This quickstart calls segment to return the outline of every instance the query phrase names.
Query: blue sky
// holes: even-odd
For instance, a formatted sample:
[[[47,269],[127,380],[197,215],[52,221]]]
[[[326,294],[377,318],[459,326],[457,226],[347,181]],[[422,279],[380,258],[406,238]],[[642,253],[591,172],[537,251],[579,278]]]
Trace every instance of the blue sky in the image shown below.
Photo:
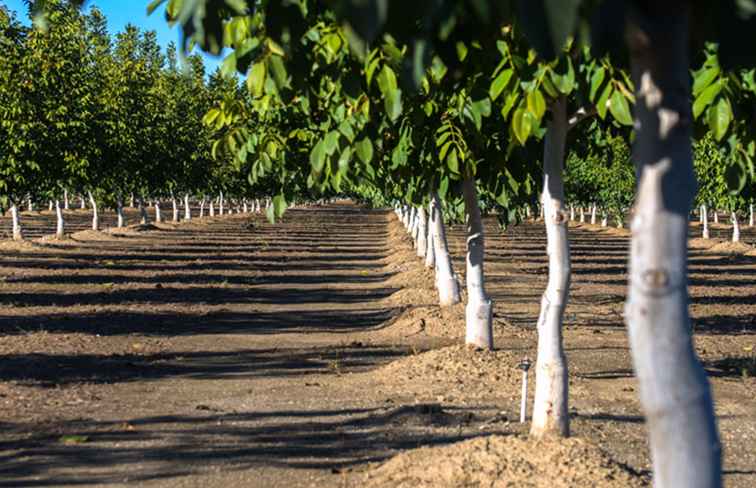
[[[174,41],[178,46],[179,42],[179,32],[177,28],[170,28],[165,20],[163,9],[159,10],[148,16],[145,10],[150,0],[88,0],[85,4],[85,10],[92,5],[97,5],[107,17],[109,30],[112,36],[117,32],[122,30],[127,23],[136,24],[141,30],[153,30],[157,32],[158,40],[163,47],[167,46],[170,41]],[[15,10],[21,20],[26,21],[26,8],[23,0],[0,0],[0,4],[4,4],[11,10]],[[223,59],[207,55],[205,57],[206,70],[208,74],[212,73]]]

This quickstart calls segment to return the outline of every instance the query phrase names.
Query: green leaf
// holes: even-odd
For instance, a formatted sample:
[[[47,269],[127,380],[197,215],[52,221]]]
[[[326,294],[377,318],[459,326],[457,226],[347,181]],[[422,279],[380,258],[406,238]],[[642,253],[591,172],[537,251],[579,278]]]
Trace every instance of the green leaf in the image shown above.
[[[396,121],[401,114],[403,109],[402,105],[401,90],[395,89],[387,94],[384,101],[386,113],[391,121]]]
[[[610,99],[609,104],[609,109],[614,119],[621,124],[630,126],[633,125],[633,121],[628,101],[625,97],[619,90],[615,90]]]
[[[368,138],[364,138],[355,145],[356,153],[359,159],[365,164],[369,164],[372,160],[374,151],[372,142]]]
[[[527,105],[528,109],[535,118],[535,119],[540,121],[544,114],[546,109],[546,104],[545,100],[541,91],[536,88],[532,92],[528,93],[527,98]]]
[[[746,185],[748,178],[747,179],[748,172],[747,170],[741,161],[735,161],[727,166],[724,176],[728,188],[732,194],[739,194]]]
[[[83,435],[65,435],[59,438],[59,442],[63,444],[70,445],[82,444],[89,441],[89,436]]]
[[[714,136],[717,141],[721,141],[727,133],[727,130],[732,119],[732,111],[729,102],[724,98],[720,98],[717,104],[708,111],[708,125]]]
[[[315,145],[310,154],[310,163],[312,170],[316,173],[321,173],[324,167],[326,154],[325,147],[323,140],[321,140]]]
[[[259,61],[251,66],[247,78],[247,86],[251,94],[255,97],[260,97],[263,93],[264,84],[266,79],[267,69],[265,64],[263,61]]]
[[[720,72],[719,66],[714,66],[697,73],[696,72],[693,84],[692,91],[693,96],[696,97],[716,79]]]
[[[459,166],[458,161],[457,150],[455,147],[449,154],[447,158],[446,157],[446,162],[447,166],[452,173],[459,174]]]
[[[701,114],[713,101],[721,91],[723,85],[721,81],[718,81],[706,87],[695,100],[693,104],[693,116],[697,119]]]
[[[590,85],[589,100],[595,101],[598,90],[603,82],[605,78],[605,70],[602,66],[596,70],[592,76],[590,81]]]
[[[492,101],[495,101],[506,87],[508,84],[513,74],[513,71],[510,67],[501,71],[491,84],[489,91],[489,95]]]
[[[283,194],[280,194],[273,197],[272,201],[273,205],[272,206],[275,212],[275,216],[279,219],[283,216],[288,206],[288,204]]]
[[[324,149],[325,153],[329,156],[333,155],[338,147],[338,140],[340,135],[338,131],[334,130],[327,133],[324,139]]]
[[[602,120],[605,119],[606,115],[608,109],[609,99],[612,94],[614,90],[612,84],[608,83],[603,90],[601,95],[596,103],[596,109],[599,116]]]
[[[439,196],[442,200],[445,199],[446,195],[448,191],[449,183],[449,178],[445,176],[441,179],[438,190]]]
[[[530,135],[534,125],[533,117],[527,109],[521,105],[515,110],[512,121],[512,128],[515,135],[520,144],[524,145]]]

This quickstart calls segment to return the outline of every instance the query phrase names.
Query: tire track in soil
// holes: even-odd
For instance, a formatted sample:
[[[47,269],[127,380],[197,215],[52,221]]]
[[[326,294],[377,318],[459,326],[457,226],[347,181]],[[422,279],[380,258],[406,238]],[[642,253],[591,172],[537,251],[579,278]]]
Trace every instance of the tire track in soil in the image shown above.
[[[345,486],[354,484],[368,462],[379,461],[410,447],[446,443],[478,435],[485,418],[475,418],[463,407],[440,410],[435,404],[413,404],[413,397],[374,381],[370,371],[417,348],[433,346],[433,339],[375,334],[406,307],[390,299],[400,286],[387,283],[394,273],[387,264],[395,250],[388,233],[389,212],[344,205],[290,210],[282,222],[271,226],[260,216],[234,216],[162,226],[151,232],[113,231],[113,235],[86,233],[62,242],[44,241],[22,250],[0,250],[0,334],[0,416],[2,420],[0,486]]]

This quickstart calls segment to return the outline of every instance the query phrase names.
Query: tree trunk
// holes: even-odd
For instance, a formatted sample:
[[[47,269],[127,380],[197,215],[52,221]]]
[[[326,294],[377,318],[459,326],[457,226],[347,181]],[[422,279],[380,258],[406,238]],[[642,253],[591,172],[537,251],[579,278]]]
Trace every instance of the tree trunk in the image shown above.
[[[749,206],[749,227],[753,227],[754,225],[754,206],[755,205],[751,204]]]
[[[428,222],[426,240],[425,263],[425,268],[435,268],[435,249],[433,237],[433,230],[435,226],[435,212],[431,201],[428,213]]]
[[[63,212],[61,206],[60,200],[55,200],[56,220],[56,239],[63,239],[65,236],[65,224]]]
[[[428,223],[426,213],[424,207],[420,206],[418,209],[418,217],[419,225],[418,223],[417,242],[417,256],[421,258],[425,257],[427,250],[427,243]]]
[[[64,189],[64,210],[69,210],[70,208],[69,196],[68,191],[67,189]]]
[[[224,215],[224,201],[223,192],[220,192],[219,197],[219,215],[222,216]]]
[[[740,227],[738,219],[736,214],[733,210],[733,212],[731,212],[731,219],[733,228],[732,237],[732,242],[740,242]]]
[[[579,212],[580,223],[585,223],[585,216],[584,207],[581,205]]]
[[[189,194],[188,193],[184,195],[184,218],[186,221],[190,221],[192,217],[191,215],[190,198]]]
[[[209,203],[209,215],[210,217],[214,217],[215,216],[215,212],[214,201],[211,199]]]
[[[702,236],[705,240],[710,238],[709,225],[708,210],[706,204],[701,205],[703,227]]]
[[[80,208],[81,210],[85,210],[86,208],[86,203],[85,199],[83,195],[81,195],[80,198]]]
[[[49,200],[48,203],[48,211],[52,211],[54,207],[53,201],[51,200]]]
[[[540,211],[539,209],[540,214],[539,215],[541,220],[545,219],[544,218],[544,207],[542,204],[538,207],[540,207]]]
[[[569,208],[570,208],[570,221],[574,221],[575,219],[575,210],[573,205],[571,204]]]
[[[716,224],[720,223],[719,222],[718,212],[715,208],[713,211],[713,222]]]
[[[255,212],[259,214],[261,212],[261,208],[259,199],[256,199],[255,202]]]
[[[33,212],[34,210],[34,205],[31,197],[30,195],[27,199],[27,208],[28,212]]]
[[[140,220],[141,225],[147,225],[149,221],[149,219],[145,205],[144,200],[141,196],[138,201]]]
[[[628,295],[625,313],[641,403],[646,416],[655,488],[709,488],[721,486],[721,453],[711,393],[706,375],[694,352],[688,308],[689,298],[687,287],[687,242],[688,218],[696,187],[692,158],[692,120],[690,92],[688,21],[689,8],[686,2],[647,3],[643,11],[630,9],[626,37],[629,44],[633,81],[636,88],[636,136],[633,159],[636,163],[638,179],[635,209],[633,213]]]
[[[163,221],[162,213],[161,208],[161,204],[159,199],[156,199],[154,203],[155,217],[155,222],[158,223],[162,223]]]
[[[99,223],[99,213],[97,203],[91,191],[88,192],[90,202],[92,209],[92,230],[98,231],[100,226]]]
[[[436,263],[436,284],[439,294],[439,301],[441,307],[450,306],[460,302],[460,295],[458,283],[454,274],[450,255],[448,249],[441,207],[440,199],[437,192],[433,193],[433,209],[435,216],[433,231],[434,250]]]
[[[117,228],[123,228],[125,224],[125,219],[123,209],[123,204],[120,196],[118,196],[116,201],[117,219]]]
[[[248,204],[246,199],[243,200],[242,212],[245,214],[249,213],[248,212]]]
[[[463,192],[464,196],[467,230],[466,278],[467,292],[466,319],[466,344],[479,348],[493,350],[492,312],[492,302],[485,291],[484,260],[485,255],[484,240],[484,231],[475,182],[472,178],[466,178],[463,182]]]
[[[12,203],[10,208],[11,212],[12,222],[12,235],[14,241],[19,241],[23,240],[23,236],[18,207],[15,203]]]
[[[591,208],[591,216],[590,223],[593,225],[595,225],[597,221],[597,205],[594,203]]]
[[[560,97],[551,105],[552,119],[548,123],[544,146],[544,182],[542,200],[545,210],[545,222],[547,238],[547,251],[549,262],[547,287],[542,296],[540,313],[537,325],[538,341],[535,394],[530,434],[536,437],[553,436],[569,437],[568,394],[568,368],[564,352],[562,335],[564,312],[567,303],[571,270],[568,228],[564,206],[563,164],[568,126],[565,97]]]
[[[202,200],[200,202],[200,210],[199,217],[200,219],[204,218],[205,212],[206,198],[203,196]]]
[[[133,209],[134,207],[135,209],[135,198],[133,193],[131,193],[130,196],[130,200],[129,207]]]

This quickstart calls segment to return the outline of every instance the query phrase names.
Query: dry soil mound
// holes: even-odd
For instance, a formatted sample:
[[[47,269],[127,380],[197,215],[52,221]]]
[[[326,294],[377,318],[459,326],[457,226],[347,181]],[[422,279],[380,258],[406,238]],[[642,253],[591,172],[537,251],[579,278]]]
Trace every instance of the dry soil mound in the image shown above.
[[[454,395],[457,389],[462,389],[467,398],[483,397],[495,392],[510,392],[518,395],[522,374],[517,367],[521,360],[529,352],[500,350],[496,351],[487,351],[477,350],[464,345],[454,345],[406,357],[380,368],[379,373],[394,382],[406,384],[406,391],[412,390],[412,385],[424,385],[432,391],[438,386],[438,392],[445,392]],[[532,351],[529,356],[533,358]]]
[[[734,242],[729,241],[725,242],[722,242],[713,246],[709,248],[709,251],[714,253],[737,254],[744,254],[754,250],[753,247],[741,242]]]
[[[512,436],[488,436],[440,447],[424,447],[398,455],[383,465],[367,473],[366,486],[372,488],[425,488],[492,487],[497,488],[512,487],[557,488],[590,487],[619,488],[648,486],[646,481],[614,461],[596,447],[581,439],[545,440],[538,441]]]

